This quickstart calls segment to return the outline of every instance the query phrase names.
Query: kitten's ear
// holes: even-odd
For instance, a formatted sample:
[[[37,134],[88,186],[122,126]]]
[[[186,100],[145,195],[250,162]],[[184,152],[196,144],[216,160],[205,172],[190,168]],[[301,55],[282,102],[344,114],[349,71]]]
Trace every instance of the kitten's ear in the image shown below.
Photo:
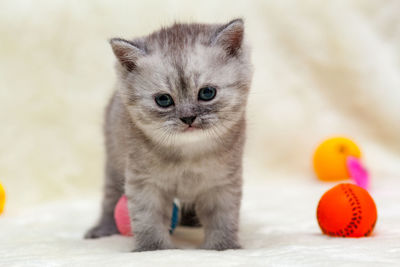
[[[118,38],[113,38],[109,41],[115,55],[121,64],[123,66],[129,71],[133,70],[137,67],[136,63],[137,61],[140,57],[145,55],[145,51],[137,44],[133,42],[126,40]]]
[[[232,56],[236,56],[241,47],[243,39],[244,33],[244,23],[242,19],[235,19],[226,24],[222,26],[217,30],[213,39],[212,40],[212,45],[218,45],[224,48],[228,55]]]

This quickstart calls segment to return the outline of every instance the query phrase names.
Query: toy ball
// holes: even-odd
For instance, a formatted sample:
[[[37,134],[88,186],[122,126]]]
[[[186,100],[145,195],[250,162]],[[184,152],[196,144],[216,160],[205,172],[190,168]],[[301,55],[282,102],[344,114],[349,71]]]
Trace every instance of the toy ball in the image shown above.
[[[1,184],[0,182],[0,214],[2,213],[4,208],[6,197],[5,191],[2,185]]]
[[[357,145],[351,140],[347,138],[343,137],[335,137],[326,140],[319,145],[316,150],[313,157],[313,166],[316,174],[319,179],[325,181],[335,181],[347,179],[351,176],[347,167],[347,158],[350,156],[357,159],[361,158],[361,152]]]
[[[124,194],[119,200],[116,205],[114,211],[114,217],[118,231],[123,235],[126,236],[133,236],[132,232],[130,219],[127,202],[128,204],[127,198]],[[177,203],[174,202],[173,205],[171,220],[170,230],[170,234],[172,234],[178,223],[179,216],[179,209]]]
[[[123,235],[128,236],[132,236],[132,232],[130,222],[130,218],[127,205],[127,198],[124,194],[119,200],[114,210],[114,217],[118,231]]]
[[[320,227],[323,233],[331,236],[346,237],[358,237],[369,236],[373,230],[377,220],[377,210],[373,199],[365,189],[353,184],[342,183],[328,190],[320,199],[317,209],[317,219]]]

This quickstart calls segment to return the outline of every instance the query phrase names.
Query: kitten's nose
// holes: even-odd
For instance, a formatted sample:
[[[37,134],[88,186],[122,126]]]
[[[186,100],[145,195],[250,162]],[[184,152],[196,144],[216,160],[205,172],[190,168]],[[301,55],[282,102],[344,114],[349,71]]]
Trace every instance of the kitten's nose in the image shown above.
[[[196,116],[190,116],[188,117],[184,117],[180,118],[181,121],[186,124],[191,125],[194,121],[196,118]]]

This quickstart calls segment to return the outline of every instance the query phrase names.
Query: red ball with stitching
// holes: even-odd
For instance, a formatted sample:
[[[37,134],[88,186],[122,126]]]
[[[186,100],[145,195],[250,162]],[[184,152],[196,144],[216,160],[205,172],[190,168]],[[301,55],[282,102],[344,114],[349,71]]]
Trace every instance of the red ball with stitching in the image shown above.
[[[317,210],[317,217],[319,225],[323,233],[331,236],[348,237],[360,237],[370,235],[374,228],[377,218],[377,210],[373,199],[365,189],[353,184],[342,183],[329,190],[321,197]]]

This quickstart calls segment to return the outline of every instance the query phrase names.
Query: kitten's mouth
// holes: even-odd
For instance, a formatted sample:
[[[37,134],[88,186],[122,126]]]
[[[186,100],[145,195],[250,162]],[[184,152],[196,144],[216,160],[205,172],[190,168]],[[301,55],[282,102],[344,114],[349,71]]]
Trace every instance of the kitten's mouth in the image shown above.
[[[193,125],[187,127],[182,131],[186,132],[190,132],[195,131],[201,129],[195,126],[191,126]]]

